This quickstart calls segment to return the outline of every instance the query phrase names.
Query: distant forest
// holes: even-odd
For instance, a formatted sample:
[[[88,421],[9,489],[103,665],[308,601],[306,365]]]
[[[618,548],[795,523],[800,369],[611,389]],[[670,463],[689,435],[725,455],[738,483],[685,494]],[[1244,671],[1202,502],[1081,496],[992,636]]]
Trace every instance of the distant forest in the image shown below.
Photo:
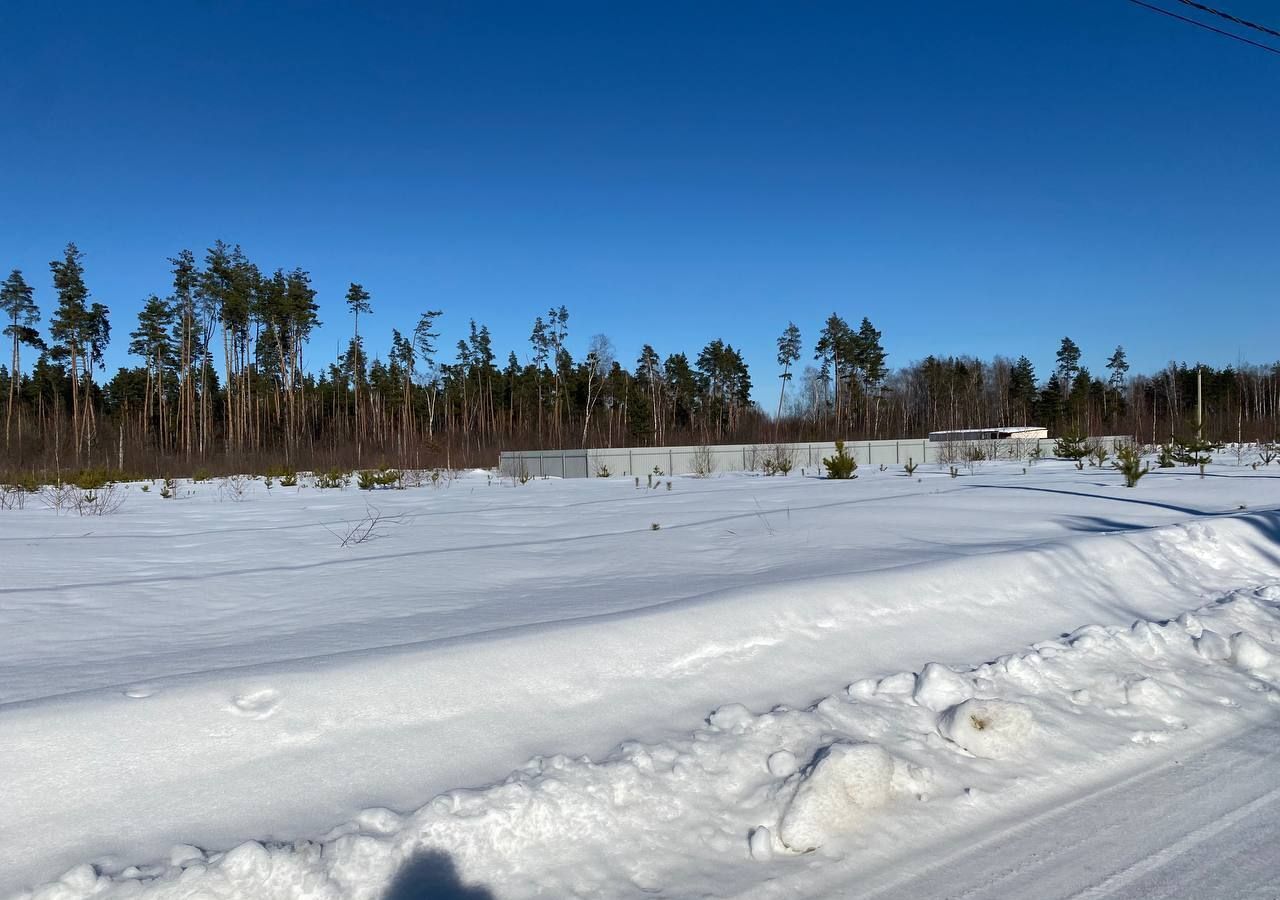
[[[186,249],[171,259],[172,282],[162,295],[149,296],[135,322],[114,323],[116,334],[128,327],[128,350],[139,362],[103,380],[104,352],[114,332],[108,308],[91,296],[81,252],[70,243],[37,289],[16,269],[0,286],[0,309],[13,355],[0,372],[5,409],[0,471],[54,471],[93,467],[152,475],[264,470],[269,466],[303,469],[493,465],[499,449],[917,437],[933,430],[1001,424],[1040,424],[1056,433],[1125,434],[1153,444],[1194,430],[1196,370],[1183,362],[1149,374],[1131,374],[1123,348],[1116,347],[1101,374],[1082,367],[1080,347],[1063,337],[1053,372],[1037,374],[1027,358],[932,357],[891,369],[878,332],[866,317],[855,327],[836,313],[806,332],[789,322],[778,339],[777,369],[753,373],[778,399],[764,407],[751,401],[752,375],[740,352],[724,339],[664,356],[646,343],[632,366],[617,359],[611,340],[596,334],[579,360],[566,348],[571,316],[564,305],[532,319],[529,344],[500,358],[486,327],[471,320],[468,337],[449,349],[438,345],[440,310],[424,310],[392,331],[388,356],[368,358],[364,345],[377,299],[353,282],[335,312],[349,319],[351,336],[343,355],[323,368],[307,366],[306,353],[320,310],[306,270],[261,269],[237,247],[218,241],[201,258]],[[1275,439],[1280,418],[1280,362],[1262,366],[1202,368],[1206,437],[1221,441]]]

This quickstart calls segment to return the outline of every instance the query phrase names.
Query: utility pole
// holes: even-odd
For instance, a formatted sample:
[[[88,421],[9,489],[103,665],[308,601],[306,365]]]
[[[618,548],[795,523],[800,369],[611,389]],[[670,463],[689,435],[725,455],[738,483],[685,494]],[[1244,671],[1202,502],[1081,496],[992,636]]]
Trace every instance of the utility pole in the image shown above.
[[[1197,362],[1197,405],[1196,434],[1197,444],[1203,441],[1203,417],[1202,394],[1202,366]]]

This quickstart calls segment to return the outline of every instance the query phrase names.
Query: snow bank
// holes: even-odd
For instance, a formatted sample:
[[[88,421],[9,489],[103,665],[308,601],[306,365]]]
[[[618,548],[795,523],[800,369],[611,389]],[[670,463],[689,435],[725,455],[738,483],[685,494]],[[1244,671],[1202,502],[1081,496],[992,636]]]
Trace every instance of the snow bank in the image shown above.
[[[840,693],[800,710],[780,706],[757,714],[739,703],[721,704],[702,729],[675,740],[624,744],[603,758],[535,757],[501,781],[481,788],[447,791],[408,815],[371,807],[324,834],[289,842],[246,842],[225,851],[178,844],[156,863],[124,867],[121,860],[73,867],[58,881],[19,895],[27,900],[87,900],[91,898],[278,898],[282,900],[374,900],[416,860],[447,853],[461,883],[482,885],[503,897],[590,897],[669,893],[722,896],[758,882],[762,865],[781,878],[795,855],[818,849],[809,859],[890,860],[962,828],[980,829],[983,816],[1004,816],[1019,803],[1046,802],[1078,792],[1078,786],[1153,765],[1151,753],[1182,753],[1255,722],[1273,720],[1280,708],[1280,674],[1271,667],[1280,641],[1280,592],[1267,587],[1232,594],[1181,619],[1082,629],[1072,642],[1048,641],[955,674],[979,694],[936,714],[907,693]],[[1207,661],[1199,649],[1208,632],[1232,634],[1233,657]],[[811,760],[799,772],[796,758]]]

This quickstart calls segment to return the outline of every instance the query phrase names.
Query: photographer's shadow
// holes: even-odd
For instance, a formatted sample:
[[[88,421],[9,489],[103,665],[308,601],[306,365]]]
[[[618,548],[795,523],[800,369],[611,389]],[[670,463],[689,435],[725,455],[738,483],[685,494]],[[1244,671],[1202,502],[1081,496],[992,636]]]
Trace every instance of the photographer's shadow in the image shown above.
[[[382,900],[496,900],[495,895],[485,887],[465,884],[460,880],[456,867],[448,854],[438,850],[429,850],[416,855],[406,863],[396,875]]]

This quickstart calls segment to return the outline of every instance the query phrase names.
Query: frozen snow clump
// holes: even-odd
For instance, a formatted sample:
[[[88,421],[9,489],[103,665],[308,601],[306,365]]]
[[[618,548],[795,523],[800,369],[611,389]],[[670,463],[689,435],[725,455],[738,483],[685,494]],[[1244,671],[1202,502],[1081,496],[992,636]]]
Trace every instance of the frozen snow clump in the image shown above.
[[[1204,629],[1201,635],[1195,640],[1196,649],[1201,657],[1208,660],[1218,660],[1227,659],[1231,654],[1231,648],[1227,639],[1220,634],[1208,629]]]
[[[1231,636],[1230,643],[1231,653],[1230,658],[1235,665],[1246,670],[1257,670],[1266,668],[1272,661],[1273,655],[1249,634],[1245,632],[1239,632]]]
[[[984,758],[1001,759],[1015,754],[1030,740],[1035,728],[1035,721],[1031,710],[1022,704],[1007,701],[971,699],[949,709],[939,719],[939,730],[945,737],[976,756]]]
[[[786,777],[797,772],[798,766],[795,755],[791,751],[783,749],[772,753],[767,760],[767,766],[770,774],[776,777]]]
[[[916,678],[913,696],[917,704],[935,712],[941,712],[972,697],[973,689],[969,681],[939,663],[928,663]]]
[[[780,822],[778,835],[783,844],[793,851],[804,852],[821,846],[832,838],[848,831],[857,825],[866,811],[883,805],[888,799],[894,771],[893,758],[878,744],[837,742],[821,748],[803,773],[802,780]]]
[[[746,707],[737,703],[729,703],[718,708],[710,714],[707,720],[711,726],[724,731],[729,731],[746,726],[754,717]]]
[[[773,858],[772,836],[769,827],[761,826],[751,831],[749,838],[749,851],[752,859],[759,861],[766,861]]]

